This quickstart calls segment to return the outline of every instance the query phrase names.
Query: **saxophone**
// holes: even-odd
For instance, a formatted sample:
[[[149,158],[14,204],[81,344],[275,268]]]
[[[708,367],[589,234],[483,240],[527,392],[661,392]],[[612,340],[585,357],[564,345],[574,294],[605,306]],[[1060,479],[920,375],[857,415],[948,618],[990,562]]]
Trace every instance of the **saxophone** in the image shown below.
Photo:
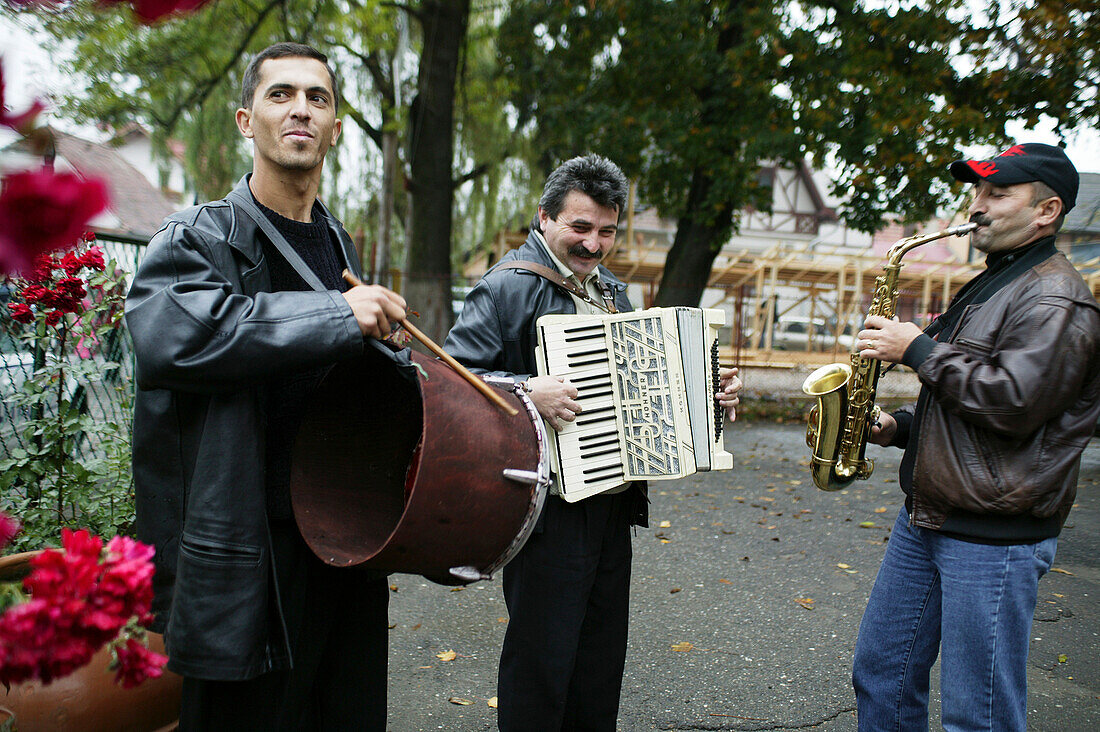
[[[819,400],[809,414],[806,441],[812,452],[811,474],[815,485],[822,490],[833,491],[844,489],[854,481],[868,479],[874,470],[874,461],[864,457],[871,428],[878,419],[880,411],[874,403],[881,362],[876,359],[862,358],[857,350],[850,355],[850,364],[835,363],[820,367],[809,375],[803,385],[803,392]],[[889,251],[883,273],[876,280],[874,293],[868,314],[894,318],[898,295],[898,281],[904,255],[918,246],[953,235],[961,236],[978,227],[977,223],[966,223],[937,232],[910,237],[897,241]]]

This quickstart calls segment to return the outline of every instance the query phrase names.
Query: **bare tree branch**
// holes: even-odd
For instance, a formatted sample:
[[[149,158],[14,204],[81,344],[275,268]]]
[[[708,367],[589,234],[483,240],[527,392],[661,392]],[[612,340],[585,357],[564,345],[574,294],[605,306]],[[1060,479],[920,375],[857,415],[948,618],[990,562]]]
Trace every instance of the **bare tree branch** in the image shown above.
[[[224,78],[243,55],[269,13],[282,4],[282,0],[272,0],[261,10],[228,60],[217,74],[213,75],[195,88],[182,102],[175,107],[164,123],[166,134],[170,134],[181,116],[185,110],[194,108],[204,102],[220,80]]]
[[[381,151],[382,148],[382,131],[378,128],[374,127],[365,117],[362,112],[351,104],[345,98],[340,101],[344,106],[345,112],[355,123],[359,128],[365,132]]]

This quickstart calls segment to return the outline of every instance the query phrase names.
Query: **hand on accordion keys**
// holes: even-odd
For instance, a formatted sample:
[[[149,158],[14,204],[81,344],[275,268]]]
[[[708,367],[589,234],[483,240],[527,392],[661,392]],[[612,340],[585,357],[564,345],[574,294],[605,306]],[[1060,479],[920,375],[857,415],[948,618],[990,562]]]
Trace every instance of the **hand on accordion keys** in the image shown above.
[[[739,369],[735,368],[721,369],[719,381],[719,391],[714,395],[721,407],[726,411],[728,418],[732,423],[736,418],[736,408],[739,404],[739,393],[744,385],[738,375]]]
[[[549,375],[530,378],[527,383],[530,398],[540,414],[553,429],[559,432],[562,428],[562,421],[573,422],[582,408],[576,400],[580,392],[566,378]]]

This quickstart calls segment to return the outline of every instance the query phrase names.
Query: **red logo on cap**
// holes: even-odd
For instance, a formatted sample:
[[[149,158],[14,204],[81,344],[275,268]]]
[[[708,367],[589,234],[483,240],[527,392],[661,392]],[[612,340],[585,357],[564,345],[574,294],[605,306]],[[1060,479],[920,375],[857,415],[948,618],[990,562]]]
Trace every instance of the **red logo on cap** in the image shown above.
[[[984,178],[997,172],[997,166],[991,161],[968,161],[967,164],[978,176]]]
[[[1009,157],[1021,155],[1025,156],[1028,154],[1021,145],[1013,145],[997,156],[998,157]]]

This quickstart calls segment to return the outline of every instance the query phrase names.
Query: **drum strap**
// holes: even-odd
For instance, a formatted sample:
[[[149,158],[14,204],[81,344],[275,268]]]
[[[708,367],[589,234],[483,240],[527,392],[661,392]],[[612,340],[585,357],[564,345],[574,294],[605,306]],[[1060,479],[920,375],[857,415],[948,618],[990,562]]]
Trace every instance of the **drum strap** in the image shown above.
[[[493,270],[512,269],[519,269],[532,272],[542,277],[567,293],[605,312],[613,314],[618,312],[614,303],[614,293],[610,285],[602,281],[598,283],[602,294],[603,304],[597,301],[583,288],[565,278],[558,271],[537,263],[523,260],[515,260],[497,265]]]

